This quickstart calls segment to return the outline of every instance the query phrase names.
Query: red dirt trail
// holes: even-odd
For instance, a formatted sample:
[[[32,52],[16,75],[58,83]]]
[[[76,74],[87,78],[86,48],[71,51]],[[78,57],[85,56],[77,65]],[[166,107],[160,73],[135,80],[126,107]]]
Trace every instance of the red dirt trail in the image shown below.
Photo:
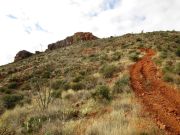
[[[143,105],[146,111],[150,113],[160,128],[165,130],[169,135],[180,135],[180,93],[161,79],[162,78],[161,73],[157,68],[155,64],[152,60],[151,61],[153,55],[155,55],[154,51],[150,49],[142,49],[140,50],[146,52],[146,54],[143,58],[133,65],[131,69],[130,68],[131,80],[131,84],[134,91],[136,95]]]

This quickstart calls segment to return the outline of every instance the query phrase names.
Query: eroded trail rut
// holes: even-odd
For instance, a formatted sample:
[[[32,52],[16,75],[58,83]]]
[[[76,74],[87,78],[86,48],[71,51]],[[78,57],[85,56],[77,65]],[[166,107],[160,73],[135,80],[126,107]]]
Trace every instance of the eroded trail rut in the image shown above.
[[[136,95],[143,105],[146,111],[150,113],[150,114],[159,126],[162,129],[166,130],[167,133],[171,135],[180,135],[180,96],[179,92],[172,87],[166,83],[162,81],[161,74],[160,70],[159,72],[156,66],[151,59],[153,55],[155,55],[154,51],[150,49],[142,49],[140,50],[146,52],[146,54],[143,58],[133,65],[130,71],[131,77],[131,84],[134,91]]]

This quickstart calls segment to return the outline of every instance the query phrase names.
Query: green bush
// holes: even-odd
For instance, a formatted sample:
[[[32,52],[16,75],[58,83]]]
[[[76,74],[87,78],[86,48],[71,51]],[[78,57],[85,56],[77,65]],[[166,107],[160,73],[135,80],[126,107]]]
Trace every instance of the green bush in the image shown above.
[[[0,87],[0,92],[4,93],[7,89],[8,88],[2,87]]]
[[[177,63],[175,66],[175,73],[180,75],[180,63]]]
[[[160,53],[160,58],[164,59],[167,58],[167,52],[164,52],[164,51]]]
[[[1,87],[0,90],[1,93],[10,94],[11,93],[11,89],[10,91],[9,89],[5,87]]]
[[[85,85],[81,82],[74,82],[71,84],[71,88],[74,90],[81,90],[85,88]]]
[[[91,62],[96,61],[100,60],[99,59],[99,55],[95,54],[93,54],[89,56]]]
[[[108,86],[104,85],[100,85],[99,87],[98,85],[95,91],[92,95],[95,99],[101,99],[99,100],[106,99],[104,100],[110,101],[111,99],[110,88]]]
[[[10,83],[9,83],[7,87],[9,88],[7,89],[16,89],[18,87],[18,83],[16,82],[12,82]]]
[[[49,71],[45,71],[44,73],[43,71],[42,77],[45,78],[50,78],[51,76],[51,72]]]
[[[139,59],[139,52],[132,52],[134,53],[130,53],[129,58],[131,61],[138,61]]]
[[[180,56],[180,48],[178,48],[176,52],[176,54],[179,58]]]
[[[104,65],[100,70],[100,71],[103,75],[105,78],[109,78],[113,76],[113,74],[117,71],[117,67],[114,65]]]
[[[173,78],[170,74],[166,73],[163,77],[164,81],[171,82],[173,82]]]
[[[141,42],[143,40],[141,38],[137,38],[136,40],[137,42]]]
[[[84,77],[81,75],[76,76],[73,80],[73,82],[80,82]]]
[[[56,98],[60,98],[61,96],[62,90],[57,90],[52,92],[52,97]]]
[[[174,71],[174,67],[169,65],[165,65],[162,70],[164,74],[165,73],[170,72],[172,73]]]
[[[179,38],[174,41],[178,44],[180,44],[180,39]]]
[[[67,81],[62,79],[58,80],[56,80],[52,82],[51,87],[52,89],[56,90],[61,89],[65,90],[69,89],[69,85]]]
[[[113,87],[113,92],[114,94],[119,93],[126,92],[130,92],[130,85],[129,80],[129,76],[125,75],[117,81]]]
[[[3,101],[3,106],[8,109],[14,108],[16,104],[20,102],[23,98],[23,96],[21,95],[8,95],[4,96],[2,100],[3,100],[2,103]]]
[[[31,90],[31,87],[29,83],[25,83],[21,86],[21,90]]]
[[[107,54],[106,53],[102,53],[100,56],[100,60],[104,61],[108,61],[109,59]]]
[[[122,53],[118,51],[117,50],[114,54],[113,52],[112,59],[112,60],[116,61],[120,59],[122,55]]]
[[[152,59],[154,60],[155,64],[161,66],[163,61],[161,60],[163,59],[156,58]]]
[[[49,119],[45,116],[34,116],[36,117],[31,117],[28,121],[23,123],[22,128],[23,126],[23,131],[22,132],[26,134],[27,133],[34,133],[39,131],[39,130],[42,126],[43,122],[47,121]]]
[[[82,81],[82,82],[85,86],[85,89],[89,89],[87,90],[95,88],[97,84],[98,80],[99,79],[93,76],[89,75],[90,76],[86,76]]]

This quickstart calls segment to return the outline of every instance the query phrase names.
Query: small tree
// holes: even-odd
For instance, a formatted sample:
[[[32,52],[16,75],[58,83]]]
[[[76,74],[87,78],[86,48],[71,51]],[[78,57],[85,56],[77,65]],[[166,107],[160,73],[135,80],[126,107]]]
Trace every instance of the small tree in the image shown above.
[[[37,92],[37,96],[36,100],[40,109],[43,111],[47,109],[48,109],[49,104],[50,104],[52,103],[54,98],[53,99],[52,92],[53,92],[52,89],[46,86],[40,85],[40,83],[37,79],[36,81],[32,81],[32,85],[30,86],[32,86],[32,90],[36,90],[34,91]]]

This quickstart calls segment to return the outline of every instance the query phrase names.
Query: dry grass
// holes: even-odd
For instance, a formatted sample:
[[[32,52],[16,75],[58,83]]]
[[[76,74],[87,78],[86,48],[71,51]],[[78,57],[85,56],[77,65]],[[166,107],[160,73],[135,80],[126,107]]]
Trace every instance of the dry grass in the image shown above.
[[[153,123],[144,118],[140,116],[140,107],[137,103],[133,101],[133,97],[135,97],[131,94],[123,94],[125,95],[121,95],[120,100],[118,99],[112,102],[113,111],[109,114],[107,114],[100,118],[101,119],[94,120],[93,124],[88,127],[86,131],[86,135],[132,135],[147,134],[160,135],[160,132]]]

